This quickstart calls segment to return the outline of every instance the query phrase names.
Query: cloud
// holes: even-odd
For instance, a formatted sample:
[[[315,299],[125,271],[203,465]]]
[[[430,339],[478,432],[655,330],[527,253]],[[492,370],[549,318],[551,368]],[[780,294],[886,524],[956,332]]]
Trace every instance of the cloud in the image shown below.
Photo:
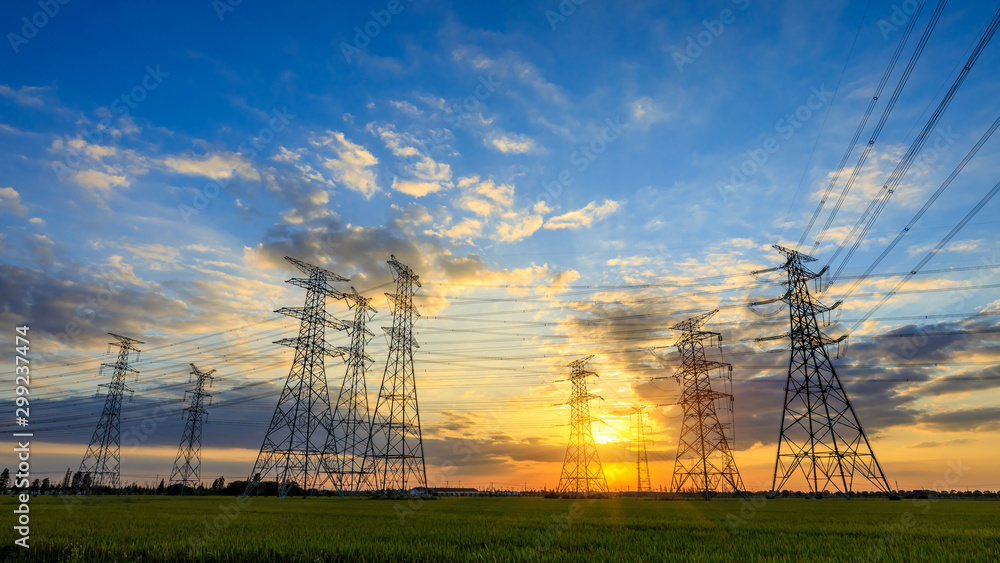
[[[72,348],[85,345],[87,340],[104,335],[112,327],[121,333],[138,337],[148,332],[151,323],[186,314],[188,308],[186,304],[171,298],[147,285],[142,287],[134,283],[135,277],[130,268],[121,268],[121,262],[112,260],[109,267],[101,265],[100,272],[80,269],[63,268],[58,279],[42,271],[6,264],[0,264],[0,316],[11,322],[21,323],[30,322],[32,331],[49,340],[40,350],[52,353],[67,347]]]
[[[504,215],[504,219],[498,223],[496,230],[496,237],[499,241],[504,242],[512,243],[528,237],[535,233],[543,225],[543,218],[538,215],[533,215],[526,212],[511,212]]]
[[[240,155],[233,153],[221,153],[208,156],[185,156],[169,157],[163,160],[162,164],[167,168],[180,174],[202,176],[215,180],[227,179],[238,176],[248,180],[259,180],[260,176],[253,166]]]
[[[415,197],[420,197],[440,191],[442,188],[441,184],[430,182],[423,182],[408,180],[401,180],[397,178],[393,180],[392,188],[401,193]]]
[[[638,125],[640,129],[647,129],[652,125],[658,122],[667,120],[670,116],[649,97],[642,97],[632,102],[629,106],[631,117],[630,122]]]
[[[422,111],[409,102],[405,101],[390,100],[389,103],[390,106],[401,111],[406,114],[418,117],[422,115]]]
[[[483,227],[482,221],[470,217],[465,219],[451,227],[440,232],[440,234],[451,239],[464,240],[469,241],[482,235]]]
[[[947,432],[986,431],[994,431],[1000,429],[1000,407],[978,407],[980,408],[959,409],[948,412],[925,414],[919,417],[917,421],[935,430]]]
[[[111,174],[98,170],[87,169],[79,171],[73,174],[72,178],[77,183],[85,187],[91,188],[107,194],[116,186],[129,187],[129,182],[127,178],[124,174]]]
[[[449,164],[437,162],[418,148],[428,145],[427,141],[422,141],[410,134],[397,132],[393,126],[380,127],[370,124],[367,128],[369,132],[378,135],[396,158],[396,169],[400,176],[393,179],[392,189],[414,197],[421,197],[451,188],[452,171]]]
[[[619,209],[620,203],[612,200],[606,199],[602,205],[598,206],[595,201],[590,202],[586,207],[551,218],[544,224],[544,228],[549,230],[564,229],[573,229],[583,227],[590,227],[594,222],[602,219],[612,213]]]
[[[329,131],[327,136],[314,141],[315,145],[328,147],[336,153],[336,157],[323,159],[323,165],[334,173],[334,179],[350,189],[370,198],[379,191],[378,185],[372,168],[378,164],[378,159],[363,147],[345,138],[343,132]]]
[[[40,108],[44,106],[44,102],[41,95],[49,89],[45,87],[22,86],[20,89],[13,89],[7,85],[0,85],[0,96],[11,99],[19,105],[29,107]]]
[[[15,215],[22,216],[22,217],[28,214],[28,210],[21,202],[19,193],[11,187],[4,188],[0,188],[0,208]]]
[[[520,154],[532,152],[536,150],[536,145],[533,139],[524,135],[509,133],[493,134],[484,140],[484,144],[488,147],[499,151],[506,154]]]
[[[478,176],[464,177],[459,180],[459,185],[463,190],[463,194],[455,202],[456,206],[484,217],[496,215],[512,207],[514,202],[514,186],[505,184],[496,184],[491,178],[481,182]]]

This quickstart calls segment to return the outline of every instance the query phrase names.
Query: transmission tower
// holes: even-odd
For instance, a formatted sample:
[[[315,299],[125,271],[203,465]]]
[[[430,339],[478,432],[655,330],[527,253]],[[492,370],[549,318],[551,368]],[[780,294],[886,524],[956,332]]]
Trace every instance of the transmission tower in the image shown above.
[[[733,428],[732,419],[731,364],[707,360],[703,341],[717,338],[721,345],[721,334],[701,330],[702,326],[719,311],[715,310],[678,323],[670,329],[684,331],[674,344],[678,349],[682,364],[674,375],[681,385],[680,404],[684,413],[676,453],[671,489],[675,494],[681,493],[686,485],[697,489],[707,501],[716,492],[725,487],[738,494],[743,494],[744,486],[731,450],[731,435],[725,430]],[[723,393],[713,389],[711,373],[723,372],[723,381],[728,382]],[[727,422],[720,421],[719,410],[730,413]]]
[[[337,491],[342,497],[357,490],[363,482],[364,456],[370,432],[369,408],[365,375],[367,369],[374,361],[365,353],[365,346],[374,335],[365,325],[374,315],[376,311],[371,305],[372,298],[361,296],[352,286],[352,292],[344,295],[347,304],[354,309],[354,320],[350,323],[351,345],[347,360],[347,367],[336,405],[333,411],[333,427],[324,450],[327,462],[327,470]]]
[[[129,366],[129,359],[132,352],[136,352],[136,361],[140,350],[135,346],[144,342],[112,333],[107,333],[117,340],[108,346],[118,346],[118,356],[116,362],[112,364],[105,363],[101,364],[101,375],[105,368],[111,368],[113,372],[109,383],[99,385],[108,389],[103,410],[79,469],[82,476],[83,488],[88,491],[97,488],[109,488],[116,489],[120,488],[120,421],[121,409],[124,393],[134,393],[126,384],[126,375],[140,373]]]
[[[395,492],[405,493],[412,487],[427,487],[426,470],[413,365],[413,348],[418,347],[413,336],[414,319],[418,314],[413,304],[414,289],[421,286],[417,275],[392,255],[388,263],[393,269],[397,293],[387,295],[392,306],[393,319],[391,328],[384,328],[390,337],[387,361],[373,417],[363,464],[363,473],[370,478],[359,481],[359,490],[366,487],[387,494]]]
[[[571,410],[571,431],[558,488],[561,493],[587,494],[594,492],[608,492],[608,486],[593,437],[592,426],[595,419],[590,416],[589,404],[591,400],[601,398],[588,392],[587,379],[592,376],[597,377],[596,373],[584,370],[584,366],[593,356],[572,361],[568,366],[572,368],[569,379],[572,383],[572,394],[569,403]]]
[[[333,287],[331,282],[344,282],[348,279],[313,265],[285,256],[309,278],[293,278],[286,282],[307,289],[304,307],[284,307],[275,312],[300,319],[298,337],[279,340],[274,343],[295,348],[294,360],[253,469],[250,474],[244,496],[249,495],[272,470],[278,483],[278,496],[283,499],[295,485],[301,486],[304,496],[314,489],[323,470],[323,454],[331,423],[331,410],[325,374],[325,356],[343,356],[347,350],[329,345],[324,338],[327,326],[341,331],[349,326],[326,312],[326,297],[343,298],[343,293]]]
[[[206,408],[210,405],[212,395],[206,391],[206,387],[212,385],[214,369],[207,372],[200,371],[192,362],[191,378],[195,384],[194,390],[185,391],[185,400],[190,396],[190,404],[185,410],[185,429],[179,447],[170,479],[171,484],[177,483],[181,484],[181,495],[187,487],[193,487],[200,482],[201,449],[202,437],[202,426],[208,412]]]
[[[652,492],[648,463],[646,443],[646,435],[648,427],[645,421],[645,411],[646,407],[632,407],[633,415],[636,419],[633,428],[636,437],[637,465],[637,493]]]
[[[840,303],[827,307],[813,300],[806,282],[820,278],[826,269],[814,274],[803,265],[816,258],[774,244],[775,249],[787,259],[785,265],[770,270],[785,269],[787,291],[779,300],[785,302],[789,307],[791,351],[776,461],[771,493],[779,491],[797,470],[801,471],[813,493],[821,494],[832,486],[849,498],[854,489],[854,478],[857,473],[880,491],[891,494],[891,489],[870,445],[867,437],[830,359],[826,346],[840,341],[828,338],[820,330],[816,316],[837,307]]]

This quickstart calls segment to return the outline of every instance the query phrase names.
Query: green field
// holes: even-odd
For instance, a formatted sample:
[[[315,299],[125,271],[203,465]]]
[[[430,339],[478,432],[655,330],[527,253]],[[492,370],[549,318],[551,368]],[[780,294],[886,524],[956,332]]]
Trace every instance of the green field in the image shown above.
[[[155,497],[127,496],[82,498],[34,497],[30,505],[30,550],[12,547],[15,535],[11,526],[3,527],[3,560],[68,561],[316,561],[348,559],[370,561],[533,561],[791,561],[814,560],[845,561],[1000,561],[1000,502],[951,500],[929,501],[758,499],[753,502],[717,499],[710,502],[648,500],[628,498],[585,500],[526,498],[467,498],[420,501],[260,498],[243,501],[230,497]],[[2,503],[10,523],[15,507],[12,496],[5,496]]]

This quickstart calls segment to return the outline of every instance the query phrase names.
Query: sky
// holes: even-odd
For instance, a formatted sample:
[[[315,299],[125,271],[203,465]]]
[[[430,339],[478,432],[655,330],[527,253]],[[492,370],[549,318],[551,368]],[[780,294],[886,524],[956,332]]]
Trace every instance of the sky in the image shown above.
[[[612,489],[635,489],[635,454],[629,412],[646,405],[652,486],[669,487],[681,419],[675,323],[718,308],[708,326],[723,342],[706,348],[710,359],[732,363],[734,455],[748,488],[765,491],[771,485],[789,356],[788,339],[754,340],[788,332],[788,311],[779,303],[747,307],[783,295],[782,272],[750,273],[782,265],[777,243],[816,256],[817,301],[843,304],[822,318],[830,337],[850,336],[830,352],[889,482],[897,488],[996,490],[1000,423],[998,204],[987,199],[1000,176],[1000,140],[988,137],[1000,106],[1000,44],[979,45],[998,8],[991,2],[761,2],[745,0],[694,3],[549,1],[478,4],[402,0],[282,5],[243,1],[98,6],[52,0],[6,2],[0,9],[7,44],[0,47],[0,327],[30,326],[35,473],[55,479],[78,467],[101,411],[111,332],[142,340],[132,395],[122,408],[122,477],[149,483],[169,475],[180,439],[191,365],[217,370],[204,434],[202,480],[247,478],[293,357],[274,341],[294,335],[296,321],[273,312],[304,300],[286,254],[351,278],[342,284],[375,299],[367,388],[373,408],[386,358],[392,254],[418,274],[415,374],[430,485],[518,488],[556,487],[569,433],[569,362],[591,355],[592,429]],[[325,371],[334,398],[345,374],[342,359],[330,358]],[[346,303],[330,299],[330,314],[349,319]],[[331,345],[346,345],[348,335],[330,333]],[[0,356],[13,366],[10,344]],[[788,488],[807,488],[800,476]]]

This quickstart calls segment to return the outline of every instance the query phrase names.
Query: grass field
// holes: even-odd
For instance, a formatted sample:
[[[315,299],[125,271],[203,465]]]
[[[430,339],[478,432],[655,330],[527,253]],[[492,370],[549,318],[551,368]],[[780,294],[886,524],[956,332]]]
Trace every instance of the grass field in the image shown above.
[[[1000,561],[1000,502],[948,500],[925,501],[758,499],[753,502],[717,499],[710,502],[666,501],[634,499],[571,500],[530,498],[466,498],[419,501],[260,498],[243,501],[230,497],[126,497],[63,498],[53,497],[31,499],[30,550],[12,546],[16,536],[11,526],[3,526],[3,560],[67,561],[315,561],[348,559],[370,561],[598,561],[806,561]],[[13,497],[4,497],[2,507],[13,521]]]

